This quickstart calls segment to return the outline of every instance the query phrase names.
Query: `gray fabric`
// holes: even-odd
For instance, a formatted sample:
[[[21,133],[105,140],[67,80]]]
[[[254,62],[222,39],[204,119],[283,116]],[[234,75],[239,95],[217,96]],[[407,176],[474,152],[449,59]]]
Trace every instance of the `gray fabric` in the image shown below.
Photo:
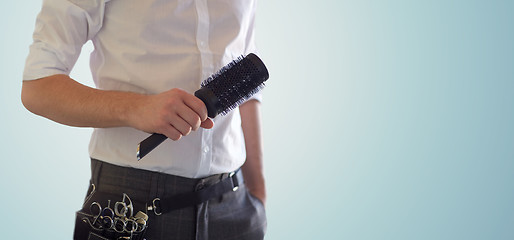
[[[266,229],[266,220],[265,211],[262,203],[248,192],[244,183],[240,182],[239,190],[233,192],[229,192],[218,198],[199,205],[176,210],[157,216],[152,211],[148,211],[149,218],[145,238],[149,240],[171,239],[189,240],[212,240],[221,239],[228,240],[233,239],[252,240],[263,239]],[[92,182],[95,186],[95,192],[89,198],[102,198],[102,195],[120,195],[126,193],[134,203],[136,211],[147,209],[144,203],[150,203],[157,197],[163,199],[177,194],[194,191],[219,181],[219,175],[203,179],[191,179],[138,169],[121,167],[96,160],[92,160]],[[83,206],[86,211],[88,206]],[[118,201],[113,198],[113,202]]]

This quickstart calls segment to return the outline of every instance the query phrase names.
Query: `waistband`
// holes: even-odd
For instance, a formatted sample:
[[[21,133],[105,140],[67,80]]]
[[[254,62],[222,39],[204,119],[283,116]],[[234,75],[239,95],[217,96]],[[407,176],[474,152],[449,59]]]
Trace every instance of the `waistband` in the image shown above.
[[[125,193],[135,200],[147,203],[151,208],[147,209],[155,212],[156,214],[184,207],[188,205],[192,206],[196,203],[221,195],[231,190],[235,191],[239,187],[244,184],[243,176],[240,170],[233,172],[213,175],[205,178],[195,179],[178,176],[146,170],[119,166],[108,163],[95,159],[91,159],[92,182],[96,187],[97,191],[115,194],[120,194]],[[168,201],[174,201],[173,206],[166,205]],[[178,206],[176,202],[184,202]]]

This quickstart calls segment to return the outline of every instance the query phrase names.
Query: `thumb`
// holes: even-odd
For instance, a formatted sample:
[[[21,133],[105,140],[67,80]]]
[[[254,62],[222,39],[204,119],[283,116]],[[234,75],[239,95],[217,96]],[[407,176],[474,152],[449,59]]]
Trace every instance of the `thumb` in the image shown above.
[[[214,121],[213,123],[212,119],[208,118],[206,120],[201,123],[200,127],[207,129],[211,129],[214,125]]]

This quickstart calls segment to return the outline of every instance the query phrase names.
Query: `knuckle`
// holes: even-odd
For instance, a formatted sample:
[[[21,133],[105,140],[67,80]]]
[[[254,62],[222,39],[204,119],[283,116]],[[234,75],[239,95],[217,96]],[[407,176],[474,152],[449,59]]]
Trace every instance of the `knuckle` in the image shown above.
[[[173,94],[180,95],[181,95],[185,93],[185,91],[179,88],[174,88],[169,91]]]
[[[184,136],[188,135],[191,131],[192,127],[191,129],[191,126],[186,126],[184,127],[179,130],[182,135]]]
[[[175,133],[170,134],[170,136],[168,136],[169,138],[175,141],[179,140],[182,136],[181,134],[175,132]]]
[[[165,112],[170,111],[175,111],[180,100],[175,97],[169,97],[165,103],[164,109],[161,111]]]
[[[196,122],[195,122],[193,126],[194,126],[193,129],[196,130],[199,128],[200,128],[201,124],[201,121],[199,117]]]
[[[192,129],[190,128],[189,128],[181,135],[186,136],[190,134]]]

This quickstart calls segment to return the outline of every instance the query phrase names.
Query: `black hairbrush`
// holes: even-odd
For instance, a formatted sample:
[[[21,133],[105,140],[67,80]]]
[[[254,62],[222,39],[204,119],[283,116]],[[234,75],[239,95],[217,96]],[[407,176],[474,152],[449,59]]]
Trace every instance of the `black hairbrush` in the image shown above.
[[[213,75],[201,83],[201,88],[193,94],[203,101],[206,106],[209,118],[214,118],[219,114],[224,115],[242,103],[260,90],[269,76],[268,72],[264,64],[255,54],[251,53],[245,57],[241,57],[228,64]],[[141,159],[165,140],[168,138],[164,135],[155,133],[149,137],[142,141],[138,146],[137,155],[137,160]]]

